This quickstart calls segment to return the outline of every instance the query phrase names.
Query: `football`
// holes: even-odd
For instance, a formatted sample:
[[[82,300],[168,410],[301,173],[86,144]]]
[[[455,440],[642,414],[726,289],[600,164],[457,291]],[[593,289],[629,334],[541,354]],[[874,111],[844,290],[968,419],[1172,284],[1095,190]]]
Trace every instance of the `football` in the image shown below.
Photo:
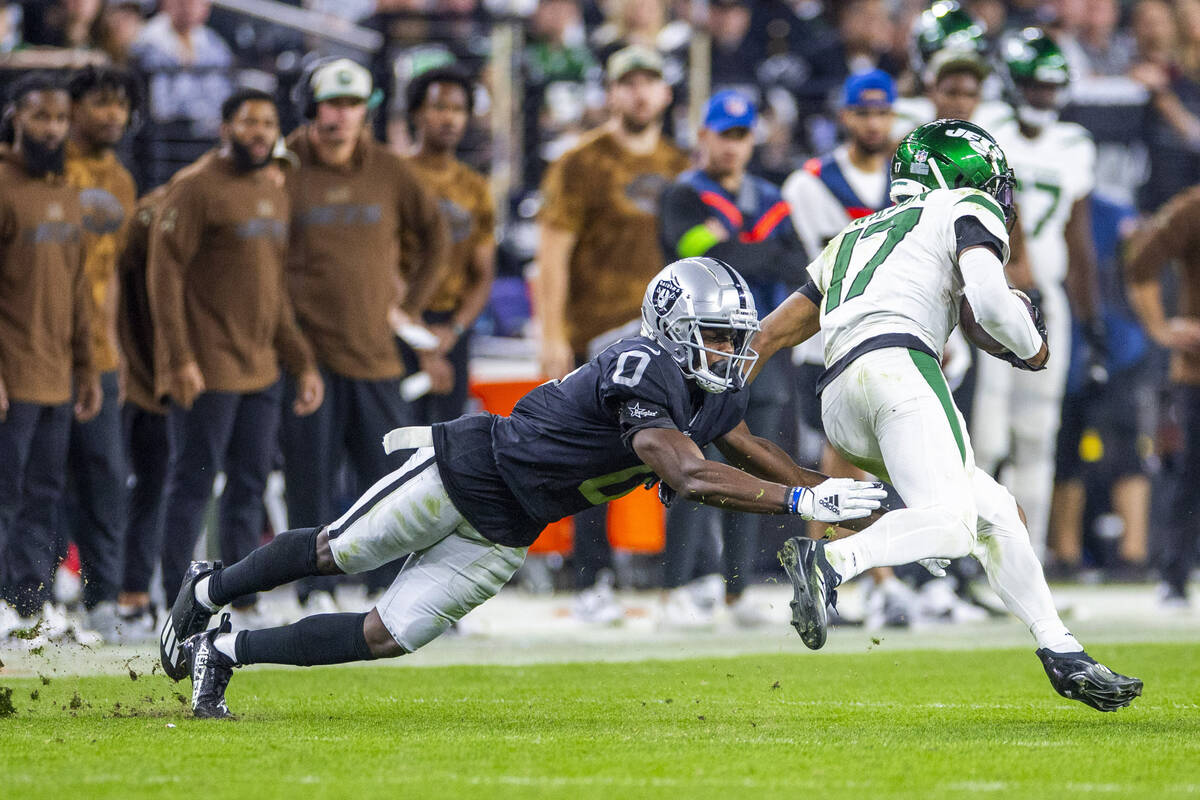
[[[971,343],[980,349],[990,354],[999,354],[1007,352],[1007,348],[995,339],[979,324],[965,295],[961,299],[959,324],[965,338]],[[1016,289],[1010,290],[1021,299],[1031,317],[1033,316],[1033,309],[1032,302],[1026,294]]]

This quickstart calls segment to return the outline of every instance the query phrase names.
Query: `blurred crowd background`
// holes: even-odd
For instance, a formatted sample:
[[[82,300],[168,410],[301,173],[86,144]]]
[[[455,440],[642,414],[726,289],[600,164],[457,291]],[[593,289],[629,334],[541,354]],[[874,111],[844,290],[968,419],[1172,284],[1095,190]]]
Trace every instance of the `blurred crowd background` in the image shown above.
[[[465,125],[451,144],[460,162],[478,174],[489,208],[474,218],[489,229],[471,242],[490,251],[472,285],[486,296],[467,318],[452,318],[455,304],[407,308],[431,326],[454,327],[458,372],[448,377],[416,351],[406,352],[408,375],[430,373],[433,392],[457,398],[436,410],[407,408],[403,422],[477,408],[465,390],[465,365],[527,363],[529,376],[558,376],[587,353],[586,341],[557,329],[588,303],[558,298],[558,320],[544,318],[545,275],[538,270],[588,241],[584,208],[572,206],[563,164],[616,117],[640,112],[614,108],[613,88],[634,73],[647,73],[670,88],[663,112],[651,114],[675,161],[659,170],[669,181],[687,167],[709,168],[719,157],[702,132],[746,128],[752,148],[740,169],[776,188],[848,139],[844,111],[871,91],[883,92],[894,137],[904,135],[906,102],[932,91],[939,50],[963,45],[939,20],[970,19],[967,44],[985,67],[976,71],[983,104],[1020,104],[999,53],[1002,37],[1035,26],[1059,46],[1071,76],[1060,97],[1059,118],[1086,128],[1096,150],[1087,198],[1103,344],[1081,332],[1096,319],[1078,319],[1063,402],[1062,433],[1048,431],[1059,452],[1044,564],[1055,579],[1161,581],[1164,603],[1183,608],[1200,522],[1181,499],[1195,471],[1195,400],[1175,390],[1188,381],[1169,369],[1170,350],[1195,351],[1200,343],[1147,327],[1128,299],[1125,270],[1128,247],[1173,198],[1200,183],[1200,0],[964,0],[960,3],[919,0],[422,0],[34,0],[0,4],[0,83],[13,87],[21,75],[45,69],[68,77],[87,65],[114,65],[132,74],[128,128],[114,147],[142,198],[219,145],[231,93],[251,88],[276,101],[282,135],[308,122],[306,107],[316,101],[314,71],[340,57],[366,67],[371,86],[345,94],[368,105],[371,133],[389,152],[408,158],[428,146],[437,122],[419,123],[416,107],[433,96],[420,78],[434,70],[464,90]],[[577,521],[575,553],[531,562],[528,586],[577,589],[576,613],[585,621],[612,622],[621,616],[611,585],[688,589],[690,600],[665,595],[668,621],[709,623],[722,598],[737,607],[746,583],[773,570],[773,552],[789,531],[772,529],[733,538],[750,544],[734,556],[718,522],[703,534],[714,541],[710,555],[687,553],[685,569],[652,555],[632,559],[610,552],[601,527]],[[821,465],[822,437],[813,420],[800,356],[785,369],[764,433],[785,443],[799,460]],[[807,211],[791,205],[790,273],[760,272],[764,312],[804,281],[803,266],[814,254],[799,221]],[[84,593],[84,605],[129,621],[148,612],[150,596],[169,602],[146,578],[118,595],[119,574],[110,595]],[[919,614],[975,619],[969,570],[948,584],[957,598],[920,612],[910,605],[885,620],[899,625]],[[636,247],[638,256],[660,266],[684,251],[683,239],[658,231]],[[1185,266],[1161,273],[1165,314],[1170,318],[1189,281]],[[363,482],[380,477],[358,463],[335,489],[339,514]],[[139,455],[127,424],[121,438],[124,486]],[[66,554],[73,525],[61,514],[55,553]],[[262,515],[258,502],[249,519],[279,526],[294,510]],[[93,612],[87,622],[118,639],[114,619]],[[23,536],[16,507],[5,512],[8,540]],[[334,380],[314,340],[328,404]],[[449,230],[465,204],[440,202]],[[662,187],[641,185],[656,218]],[[550,330],[568,348],[557,352],[540,339]],[[762,621],[744,606],[734,613],[747,625]],[[323,602],[333,585],[301,590]],[[588,304],[607,304],[602,280]],[[282,490],[286,506],[301,502],[294,488]],[[645,279],[634,268],[633,295],[639,295]],[[282,392],[295,401],[299,375]],[[123,517],[113,540],[128,541]],[[94,569],[121,570],[93,557]],[[1163,249],[1163,264],[1184,253]],[[410,397],[431,391],[409,383]],[[176,461],[180,433],[169,440]],[[35,611],[15,602],[25,620]]]

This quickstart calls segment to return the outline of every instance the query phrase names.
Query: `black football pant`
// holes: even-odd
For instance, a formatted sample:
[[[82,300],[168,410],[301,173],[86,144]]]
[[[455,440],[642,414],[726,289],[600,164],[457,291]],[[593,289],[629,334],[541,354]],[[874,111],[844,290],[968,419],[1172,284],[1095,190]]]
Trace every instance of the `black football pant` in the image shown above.
[[[70,537],[77,545],[80,553],[83,603],[89,610],[102,601],[115,602],[121,585],[123,565],[123,545],[126,532],[127,497],[127,477],[117,371],[101,374],[103,404],[98,415],[86,423],[72,422],[68,455],[68,501],[62,521],[69,522]]]
[[[169,606],[174,602],[202,529],[217,472],[224,470],[226,481],[217,514],[221,557],[227,565],[239,561],[257,547],[262,531],[264,490],[277,447],[282,387],[280,381],[260,391],[247,393],[207,392],[199,396],[189,411],[173,404],[169,411],[168,429],[172,448],[168,471],[164,545],[162,557],[164,595]],[[243,608],[255,604],[255,595],[237,598],[232,605]]]
[[[12,401],[0,429],[0,594],[23,616],[33,616],[52,596],[53,576],[58,561],[54,528],[64,489],[72,412],[71,403],[49,406]]]
[[[167,415],[146,410],[128,402],[123,409],[123,423],[133,484],[129,494],[128,521],[124,545],[124,568],[121,588],[125,593],[149,593],[154,568],[161,558],[163,533],[164,495],[170,452]]]
[[[1163,581],[1179,592],[1184,592],[1189,575],[1195,563],[1197,546],[1200,541],[1200,385],[1176,385],[1171,388],[1183,437],[1183,451],[1179,453],[1172,470],[1172,483],[1167,524],[1164,531],[1161,564]]]
[[[350,487],[350,495],[355,498],[387,473],[401,465],[397,455],[387,456],[382,445],[384,435],[394,428],[412,424],[410,413],[399,393],[399,379],[356,380],[322,368],[322,377],[325,382],[325,398],[321,407],[308,417],[297,417],[292,411],[296,390],[295,380],[287,378],[283,401],[282,445],[286,486],[285,496],[290,529],[316,527],[333,522],[344,511],[339,502],[343,462],[348,462],[356,485]],[[303,603],[313,591],[332,591],[342,576],[303,577],[297,584],[297,593]],[[389,586],[399,568],[400,563],[384,565],[367,574],[368,589]]]

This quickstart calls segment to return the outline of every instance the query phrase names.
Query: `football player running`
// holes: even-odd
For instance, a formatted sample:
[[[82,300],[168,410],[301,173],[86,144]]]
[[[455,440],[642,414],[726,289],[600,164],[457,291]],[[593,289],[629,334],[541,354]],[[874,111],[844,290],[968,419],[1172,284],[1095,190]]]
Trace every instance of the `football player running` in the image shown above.
[[[1094,179],[1095,147],[1087,131],[1076,124],[1057,121],[1069,78],[1068,66],[1060,48],[1038,28],[1028,28],[1005,37],[1001,43],[1001,56],[1016,115],[990,129],[1007,158],[1017,180],[1016,195],[1029,263],[1050,336],[1060,356],[1039,373],[1017,373],[992,358],[980,360],[971,433],[976,446],[978,467],[992,474],[1005,462],[1004,481],[1028,515],[1027,525],[1038,558],[1044,557],[1055,469],[1055,450],[1070,359],[1072,308],[1081,321],[1089,347],[1089,378],[1102,377],[1105,347],[1098,306],[1089,204]]]
[[[879,484],[832,478],[798,467],[779,446],[751,434],[743,420],[749,392],[740,391],[758,356],[751,346],[760,322],[746,281],[725,263],[712,258],[691,258],[672,263],[651,280],[642,302],[642,336],[620,341],[564,378],[540,385],[519,401],[509,418],[477,413],[428,428],[398,428],[384,439],[387,450],[418,449],[404,466],[377,482],[339,519],[323,527],[287,531],[229,568],[208,562],[193,562],[160,638],[165,672],[176,681],[191,673],[193,712],[200,717],[228,717],[225,692],[233,667],[257,663],[316,665],[398,656],[415,651],[500,590],[522,563],[528,547],[547,524],[662,479],[662,492],[731,510],[800,516],[859,529],[886,495]],[[366,613],[319,614],[283,627],[232,633],[226,614],[216,628],[206,630],[214,613],[237,596],[269,589],[305,576],[363,572],[407,554],[409,559],[375,608]],[[702,448],[714,442],[730,465],[704,459]]]
[[[938,366],[947,337],[958,322],[960,299],[965,297],[981,326],[1008,350],[1000,356],[1022,370],[1044,370],[1050,351],[1037,313],[1009,289],[1003,271],[1013,217],[1013,175],[1000,148],[982,128],[960,120],[941,120],[919,127],[901,142],[892,165],[892,207],[850,223],[807,268],[813,280],[766,318],[757,345],[764,360],[782,347],[791,347],[821,329],[825,336],[825,372],[818,384],[824,425],[830,442],[851,463],[892,483],[906,504],[853,536],[834,542],[795,537],[787,541],[779,556],[794,586],[793,623],[808,648],[819,649],[826,641],[827,605],[836,601],[836,586],[869,568],[921,561],[936,571],[941,560],[974,555],[1008,608],[1028,626],[1038,643],[1037,654],[1057,692],[1102,711],[1117,710],[1141,694],[1142,681],[1117,674],[1091,659],[1059,618],[1014,498],[987,473],[975,467],[970,441]]]

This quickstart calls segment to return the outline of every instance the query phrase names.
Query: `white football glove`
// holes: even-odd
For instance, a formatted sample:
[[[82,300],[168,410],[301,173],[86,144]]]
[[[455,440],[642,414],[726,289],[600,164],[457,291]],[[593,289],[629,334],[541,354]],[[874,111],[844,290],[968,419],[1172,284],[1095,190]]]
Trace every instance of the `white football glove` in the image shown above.
[[[926,559],[921,559],[916,562],[923,567],[932,575],[939,578],[947,576],[945,568],[951,563],[951,560],[946,558],[928,558]]]
[[[865,517],[878,508],[887,495],[881,483],[842,478],[830,478],[815,487],[793,487],[789,501],[789,510],[805,519],[834,524]]]

